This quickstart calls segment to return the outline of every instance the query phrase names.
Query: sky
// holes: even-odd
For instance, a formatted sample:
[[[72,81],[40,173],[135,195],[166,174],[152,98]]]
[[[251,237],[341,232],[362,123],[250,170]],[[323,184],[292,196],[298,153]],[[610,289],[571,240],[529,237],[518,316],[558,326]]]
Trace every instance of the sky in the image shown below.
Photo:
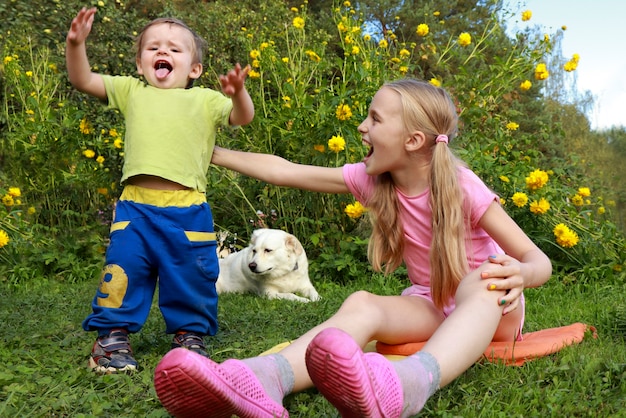
[[[623,44],[626,33],[626,0],[505,0],[511,11],[519,11],[513,22],[507,24],[509,30],[514,30],[528,24],[538,25],[544,28],[546,33],[553,34],[562,26],[566,26],[562,43],[562,54],[568,60],[575,52],[581,56],[577,70],[577,85],[579,92],[590,91],[595,98],[593,111],[588,116],[592,129],[606,129],[613,126],[626,128],[626,49]],[[529,10],[533,13],[530,21],[522,22],[520,13],[524,10]]]

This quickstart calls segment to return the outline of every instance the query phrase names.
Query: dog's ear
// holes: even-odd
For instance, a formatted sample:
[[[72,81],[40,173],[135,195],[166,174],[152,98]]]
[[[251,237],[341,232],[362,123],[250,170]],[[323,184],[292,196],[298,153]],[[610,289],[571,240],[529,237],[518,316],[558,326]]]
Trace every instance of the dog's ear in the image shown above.
[[[263,232],[259,229],[255,229],[257,230],[254,230],[250,239],[250,244],[253,245],[258,237]]]
[[[294,235],[288,234],[285,240],[285,244],[287,248],[291,250],[298,256],[300,256],[304,251],[304,250],[301,244],[298,240]]]

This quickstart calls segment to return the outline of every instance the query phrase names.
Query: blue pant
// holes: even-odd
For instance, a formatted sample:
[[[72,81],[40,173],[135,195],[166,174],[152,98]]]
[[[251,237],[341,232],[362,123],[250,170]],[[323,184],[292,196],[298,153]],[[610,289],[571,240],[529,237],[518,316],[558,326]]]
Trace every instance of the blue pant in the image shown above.
[[[214,335],[217,331],[217,307],[218,299],[215,284],[220,271],[216,251],[216,243],[211,210],[203,195],[193,191],[157,191],[127,186],[117,204],[110,236],[110,244],[106,253],[106,262],[98,289],[92,303],[93,312],[83,321],[83,328],[88,331],[95,330],[104,331],[114,328],[125,328],[131,333],[139,331],[148,317],[157,283],[159,287],[159,306],[166,324],[166,333],[173,333],[180,330],[195,332],[202,335]]]

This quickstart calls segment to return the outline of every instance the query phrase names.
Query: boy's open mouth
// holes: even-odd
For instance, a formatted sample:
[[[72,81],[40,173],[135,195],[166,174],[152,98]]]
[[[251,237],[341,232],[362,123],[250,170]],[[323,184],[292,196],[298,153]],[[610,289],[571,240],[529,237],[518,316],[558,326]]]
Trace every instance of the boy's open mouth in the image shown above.
[[[172,65],[169,62],[162,60],[155,62],[155,72],[158,79],[163,79],[167,77],[172,70],[173,69]]]

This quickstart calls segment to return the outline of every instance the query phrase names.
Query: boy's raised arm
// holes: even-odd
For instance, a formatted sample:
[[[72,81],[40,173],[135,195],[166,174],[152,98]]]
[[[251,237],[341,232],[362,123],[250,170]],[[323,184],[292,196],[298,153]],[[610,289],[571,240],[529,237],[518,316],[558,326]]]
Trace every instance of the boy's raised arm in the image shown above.
[[[240,64],[236,64],[234,68],[225,75],[221,75],[219,79],[223,93],[230,97],[233,102],[233,109],[231,113],[229,121],[231,125],[239,126],[246,125],[252,121],[255,112],[253,103],[251,98],[245,87],[245,80],[250,69],[249,65],[242,69]]]
[[[99,74],[92,72],[87,55],[85,42],[91,30],[96,10],[96,8],[87,9],[83,8],[72,21],[71,26],[66,38],[66,61],[69,80],[74,87],[78,90],[103,100],[107,99],[106,91],[102,77]]]

